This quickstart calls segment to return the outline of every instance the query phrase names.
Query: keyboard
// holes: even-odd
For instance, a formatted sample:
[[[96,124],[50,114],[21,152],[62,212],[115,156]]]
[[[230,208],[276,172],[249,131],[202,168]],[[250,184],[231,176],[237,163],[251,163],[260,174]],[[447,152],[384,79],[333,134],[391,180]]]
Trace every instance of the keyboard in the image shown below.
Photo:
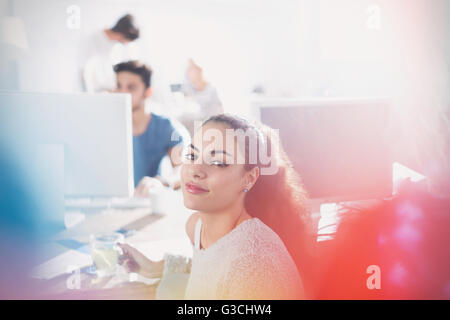
[[[69,199],[65,199],[65,206],[66,210],[79,209],[126,209],[147,208],[151,208],[151,198],[71,198]]]

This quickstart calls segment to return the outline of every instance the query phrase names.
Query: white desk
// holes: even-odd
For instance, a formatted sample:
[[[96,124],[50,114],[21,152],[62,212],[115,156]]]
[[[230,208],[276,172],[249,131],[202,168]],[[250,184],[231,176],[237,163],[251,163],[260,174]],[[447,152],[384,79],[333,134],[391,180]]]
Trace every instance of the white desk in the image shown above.
[[[81,273],[83,283],[80,289],[69,289],[67,285],[67,279],[74,274],[71,270],[83,268],[93,264],[89,251],[89,239],[90,235],[122,229],[129,230],[131,234],[125,238],[125,242],[136,248],[153,260],[160,260],[166,252],[188,256],[192,256],[192,246],[185,232],[185,223],[191,212],[184,207],[181,191],[166,189],[159,200],[163,200],[165,211],[161,214],[152,214],[149,209],[119,210],[107,210],[94,214],[86,214],[84,221],[58,234],[50,245],[60,251],[59,255],[45,262],[36,269],[35,275],[44,280],[39,280],[46,288],[45,293],[51,296],[66,295],[83,298],[91,292],[95,291],[95,298],[113,298],[127,298],[122,296],[126,290],[126,296],[136,298],[132,293],[146,292],[146,297],[151,297],[145,287],[136,288],[137,283],[130,283],[127,287],[122,286],[111,293],[111,290],[102,290],[106,286],[112,289],[111,283],[107,284],[107,279],[100,280]],[[85,244],[81,247],[70,249],[60,243],[66,241]]]

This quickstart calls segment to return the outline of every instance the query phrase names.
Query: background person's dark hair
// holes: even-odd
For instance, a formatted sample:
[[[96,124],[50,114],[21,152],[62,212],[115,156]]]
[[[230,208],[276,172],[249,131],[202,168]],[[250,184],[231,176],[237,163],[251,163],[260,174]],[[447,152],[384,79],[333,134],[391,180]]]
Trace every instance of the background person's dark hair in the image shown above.
[[[277,155],[274,151],[273,143],[278,143],[279,139],[274,130],[259,123],[254,125],[244,119],[229,114],[220,114],[208,118],[203,124],[210,122],[222,123],[235,130],[243,129],[246,133],[251,130],[258,140],[257,147],[257,164],[249,164],[249,142],[247,138],[245,144],[246,160],[245,169],[250,170],[255,167],[264,168],[270,168],[274,160],[279,170],[274,174],[261,174],[255,184],[247,193],[245,199],[245,208],[252,217],[257,217],[279,235],[294,261],[301,276],[307,297],[311,294],[311,269],[312,249],[314,245],[314,236],[312,232],[311,216],[307,208],[307,194],[302,185],[300,177],[295,171],[280,143]],[[272,159],[268,164],[262,163],[260,157],[261,137],[265,140],[267,147],[267,154]]]
[[[129,14],[126,14],[117,21],[115,25],[110,29],[114,32],[116,32],[122,34],[125,38],[131,41],[133,41],[139,38],[139,30],[135,24],[135,20],[133,16]]]
[[[139,75],[147,88],[151,87],[151,83],[152,69],[148,66],[140,62],[136,61],[126,61],[128,62],[123,62],[115,65],[114,68],[115,73],[123,72],[125,71],[133,73]]]

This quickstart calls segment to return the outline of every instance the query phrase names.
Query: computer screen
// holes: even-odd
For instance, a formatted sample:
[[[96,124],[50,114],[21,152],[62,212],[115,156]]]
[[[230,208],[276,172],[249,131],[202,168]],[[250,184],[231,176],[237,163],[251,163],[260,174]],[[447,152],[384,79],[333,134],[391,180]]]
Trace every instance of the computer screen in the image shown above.
[[[322,199],[326,202],[344,201],[377,198],[392,195],[392,163],[387,130],[389,101],[382,99],[374,99],[368,100],[358,99],[356,100],[327,100],[260,103],[259,109],[262,122],[279,131],[282,146],[291,160],[295,169],[301,177],[305,188],[311,199]]]
[[[26,154],[30,163],[39,160],[43,169],[37,175],[61,173],[62,177],[56,177],[53,181],[57,180],[63,184],[65,197],[130,197],[134,189],[133,172],[131,105],[131,96],[122,94],[74,94],[52,93],[0,93],[0,122],[2,138],[22,155]]]

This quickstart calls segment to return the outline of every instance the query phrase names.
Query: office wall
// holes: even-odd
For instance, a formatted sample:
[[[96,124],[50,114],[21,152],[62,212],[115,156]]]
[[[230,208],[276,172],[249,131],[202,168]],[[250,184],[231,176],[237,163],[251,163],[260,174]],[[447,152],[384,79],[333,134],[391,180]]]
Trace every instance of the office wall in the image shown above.
[[[0,16],[6,15],[8,12],[8,4],[9,6],[8,0],[0,0]]]
[[[167,83],[182,81],[186,59],[192,55],[204,68],[208,77],[218,88],[229,112],[239,111],[248,105],[249,94],[255,86],[265,87],[267,95],[278,97],[345,96],[367,96],[388,95],[394,86],[391,65],[386,61],[389,57],[389,48],[384,40],[389,33],[389,25],[382,25],[380,30],[368,28],[368,23],[373,20],[373,4],[379,4],[382,16],[389,8],[389,1],[342,0],[346,5],[338,5],[334,0],[249,0],[243,1],[231,0],[130,0],[126,1],[118,0],[11,0],[13,14],[23,19],[27,30],[30,49],[28,55],[19,63],[21,89],[28,91],[81,91],[80,70],[83,61],[80,57],[80,51],[87,36],[113,24],[119,16],[127,12],[135,15],[142,30],[142,38],[138,44],[143,59],[151,64],[155,71],[155,84],[157,93],[167,89]],[[81,11],[80,28],[74,30],[67,28],[67,7],[77,5]],[[438,0],[434,10],[448,20],[448,1]]]
[[[277,84],[280,92],[288,91],[287,86],[293,86],[293,79],[289,79],[289,73],[294,74],[296,69],[295,60],[298,55],[297,40],[299,3],[295,1],[284,1],[284,4],[267,1],[207,1],[203,0],[185,1],[178,0],[164,1],[108,1],[104,0],[90,1],[43,0],[39,1],[14,0],[14,14],[23,18],[27,29],[30,48],[29,55],[20,65],[21,89],[29,91],[68,91],[81,90],[80,75],[81,62],[78,55],[84,39],[90,34],[113,24],[119,16],[126,12],[134,13],[142,29],[142,39],[139,43],[143,59],[151,63],[155,71],[156,84],[167,83],[182,80],[184,67],[189,56],[193,56],[203,65],[208,77],[220,90],[222,97],[231,109],[240,110],[239,104],[254,85],[262,84],[270,87],[271,83]],[[66,22],[68,15],[65,10],[74,3],[81,8],[81,27],[77,30],[67,29]]]

